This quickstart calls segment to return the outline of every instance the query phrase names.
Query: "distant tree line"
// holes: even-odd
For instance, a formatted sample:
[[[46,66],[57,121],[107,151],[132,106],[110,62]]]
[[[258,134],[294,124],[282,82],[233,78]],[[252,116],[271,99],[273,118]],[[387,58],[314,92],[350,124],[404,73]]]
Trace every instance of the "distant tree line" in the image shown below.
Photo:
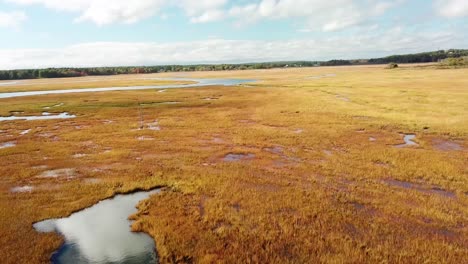
[[[468,56],[468,50],[464,49],[452,49],[444,51],[443,50],[413,54],[401,55],[395,55],[382,58],[370,59],[368,61],[369,64],[377,64],[398,63],[420,63],[439,62],[442,60],[449,58],[456,58],[466,56]]]
[[[6,70],[0,71],[0,80],[36,79],[41,78],[56,78],[69,77],[92,76],[130,74],[170,72],[212,71],[239,70],[262,69],[297,67],[330,66],[353,65],[378,64],[399,63],[414,63],[437,62],[449,58],[459,58],[464,56],[468,56],[468,50],[464,49],[451,49],[446,51],[442,50],[415,54],[399,55],[395,55],[382,58],[355,60],[347,60],[313,61],[295,61],[273,62],[234,64],[211,64],[189,65],[171,65],[153,66],[131,67],[105,67],[83,68],[58,68],[36,69]]]
[[[265,69],[291,67],[309,67],[319,65],[319,62],[301,61],[296,61],[292,62],[275,62],[257,63],[235,64],[221,64],[211,65],[207,64],[197,65],[174,65],[152,66],[130,67],[106,67],[84,68],[57,68],[35,69],[11,70],[6,70],[0,71],[0,80],[36,79],[41,78],[58,78],[69,77],[94,76],[128,74],[152,73],[169,72],[181,72],[204,71],[215,71],[238,70],[261,69]]]

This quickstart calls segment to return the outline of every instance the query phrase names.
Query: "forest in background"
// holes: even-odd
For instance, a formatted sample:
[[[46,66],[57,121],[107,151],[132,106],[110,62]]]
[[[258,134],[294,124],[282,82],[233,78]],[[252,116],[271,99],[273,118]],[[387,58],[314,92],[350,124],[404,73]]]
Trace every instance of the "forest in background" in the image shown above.
[[[468,49],[451,49],[449,50],[443,50],[413,54],[399,55],[393,55],[388,57],[368,59],[346,60],[312,61],[293,61],[271,62],[252,63],[230,64],[209,64],[187,65],[170,65],[148,66],[133,66],[109,67],[63,68],[29,69],[5,70],[0,70],[0,80],[11,80],[30,79],[93,76],[147,73],[174,72],[211,71],[240,70],[263,69],[294,67],[338,66],[345,65],[364,65],[396,63],[421,63],[440,62],[446,59],[463,57],[468,56]]]

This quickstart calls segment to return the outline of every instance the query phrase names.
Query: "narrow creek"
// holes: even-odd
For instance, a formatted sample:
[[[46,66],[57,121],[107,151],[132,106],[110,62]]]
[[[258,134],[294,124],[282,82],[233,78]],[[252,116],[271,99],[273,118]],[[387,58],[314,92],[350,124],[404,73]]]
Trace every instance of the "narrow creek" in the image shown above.
[[[149,78],[147,79],[161,80],[184,81],[188,81],[197,82],[194,84],[162,85],[140,86],[112,87],[93,88],[73,89],[60,90],[38,91],[14,92],[0,93],[0,99],[42,95],[57,94],[82,93],[114,91],[146,90],[149,89],[162,89],[185,88],[190,88],[206,86],[232,86],[256,81],[255,80],[247,79],[200,79],[178,78]]]
[[[413,141],[416,137],[416,135],[414,134],[405,134],[403,139],[405,143],[404,144],[400,144],[395,146],[397,148],[402,148],[412,146],[416,146],[420,145]]]
[[[132,232],[130,228],[131,222],[128,217],[137,212],[136,206],[138,202],[147,199],[152,195],[160,192],[160,189],[146,192],[139,192],[123,195],[118,195],[113,198],[101,201],[93,206],[78,212],[74,213],[68,217],[57,219],[51,219],[38,222],[33,225],[36,231],[44,233],[53,232],[58,233],[64,237],[65,243],[51,256],[51,263],[91,263],[95,264],[114,263],[124,263],[128,264],[139,263],[157,263],[158,261],[155,242],[150,236],[144,233],[138,233]]]
[[[63,119],[67,119],[76,118],[76,116],[65,112],[57,114],[52,114],[45,112],[40,116],[5,116],[7,117],[0,116],[0,122],[7,121],[12,121],[23,120],[27,121],[40,120],[46,120]]]

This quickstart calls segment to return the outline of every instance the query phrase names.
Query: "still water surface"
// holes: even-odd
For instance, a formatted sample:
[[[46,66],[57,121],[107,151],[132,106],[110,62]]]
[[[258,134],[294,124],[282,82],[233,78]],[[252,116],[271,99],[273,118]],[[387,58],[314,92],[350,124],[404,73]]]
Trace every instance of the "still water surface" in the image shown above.
[[[17,92],[0,93],[0,99],[6,98],[10,98],[54,94],[84,93],[94,92],[117,91],[141,90],[152,89],[161,89],[184,88],[189,88],[207,86],[215,86],[219,85],[224,86],[232,86],[255,81],[256,80],[242,79],[199,79],[177,78],[151,78],[157,80],[189,81],[196,82],[195,84],[162,85],[144,86],[111,87],[93,88],[59,90],[39,91]]]
[[[36,223],[32,226],[39,232],[56,232],[62,235],[66,241],[52,256],[51,263],[91,263],[95,264],[114,263],[157,263],[157,255],[154,241],[148,234],[131,232],[130,228],[131,222],[128,217],[137,212],[136,206],[139,201],[146,199],[151,195],[159,192],[159,189],[147,192],[140,192],[124,195],[119,195],[111,199],[104,200],[91,207],[75,213],[68,217],[57,219],[51,219]]]

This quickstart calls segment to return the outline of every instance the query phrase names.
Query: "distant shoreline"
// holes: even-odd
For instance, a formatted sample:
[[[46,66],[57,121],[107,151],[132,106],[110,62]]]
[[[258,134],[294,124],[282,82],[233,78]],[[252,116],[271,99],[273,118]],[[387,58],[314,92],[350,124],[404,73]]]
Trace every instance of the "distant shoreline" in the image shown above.
[[[398,55],[394,55],[381,58],[345,60],[313,61],[291,61],[269,62],[230,64],[208,64],[186,65],[135,66],[97,67],[89,67],[75,68],[69,67],[55,68],[33,69],[0,70],[0,80],[11,80],[62,78],[92,76],[105,76],[148,73],[177,72],[216,71],[247,70],[263,69],[286,68],[320,67],[327,66],[379,65],[391,63],[406,64],[423,64],[436,63],[448,58],[458,58],[468,56],[468,49],[452,49],[448,50],[443,50],[413,54]]]

